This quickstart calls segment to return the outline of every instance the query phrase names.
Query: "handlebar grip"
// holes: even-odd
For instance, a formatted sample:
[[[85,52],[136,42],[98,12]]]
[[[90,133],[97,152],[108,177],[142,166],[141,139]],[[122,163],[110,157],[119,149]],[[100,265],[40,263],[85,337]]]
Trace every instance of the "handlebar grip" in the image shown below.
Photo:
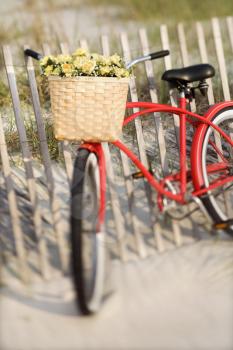
[[[153,60],[155,59],[164,57],[170,54],[169,50],[161,50],[163,51],[153,52],[155,53],[151,53],[148,55],[152,58],[150,59]]]
[[[43,57],[44,56],[39,53],[30,49],[25,49],[24,51],[25,55],[29,56],[37,60],[39,60],[43,58]]]

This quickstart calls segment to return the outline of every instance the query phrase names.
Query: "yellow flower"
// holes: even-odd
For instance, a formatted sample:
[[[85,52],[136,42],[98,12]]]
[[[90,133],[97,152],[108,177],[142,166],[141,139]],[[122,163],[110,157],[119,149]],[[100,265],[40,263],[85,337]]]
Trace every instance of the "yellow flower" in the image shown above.
[[[110,57],[111,63],[114,65],[118,66],[120,69],[122,66],[122,61],[120,56],[116,54],[115,54],[111,56]]]
[[[86,56],[87,58],[88,54],[88,51],[82,48],[79,48],[71,55],[76,56],[81,56],[79,57]]]
[[[86,49],[79,48],[71,55],[64,55],[64,54],[56,56],[49,55],[44,57],[40,62],[42,73],[47,76],[50,75],[71,77],[72,76],[79,76],[83,75],[92,76],[90,75],[99,76],[115,76],[119,78],[129,77],[131,73],[130,70],[125,69],[123,60],[119,55],[115,54],[111,56],[106,56],[95,53],[89,54]]]
[[[110,66],[111,65],[111,61],[110,57],[103,56],[103,65]]]
[[[106,76],[110,74],[112,70],[113,69],[109,66],[103,66],[101,67],[100,68],[100,75],[102,76]]]
[[[129,77],[130,74],[129,71],[123,68],[114,67],[114,72],[116,77],[120,78]]]
[[[66,63],[65,63],[61,65],[62,71],[64,74],[65,72],[65,76],[69,77],[71,76],[73,71],[73,67],[72,64]]]
[[[84,74],[91,75],[91,73],[94,71],[96,64],[97,63],[93,60],[87,60],[87,61],[83,63],[85,64],[83,64],[81,69]]]
[[[56,69],[55,67],[51,73],[51,75],[59,76],[61,72],[61,70],[58,66]]]
[[[60,64],[64,63],[68,63],[72,61],[72,57],[69,55],[58,55],[56,59],[56,63],[60,63]]]
[[[97,65],[105,66],[107,65],[111,65],[111,60],[108,58],[102,55],[96,54],[97,53],[93,53],[92,55],[91,53],[91,58],[95,60]]]
[[[40,60],[40,64],[41,66],[45,66],[49,64],[48,63],[50,60],[53,64],[54,63],[56,59],[55,58],[54,56],[50,55],[49,56],[45,56]]]
[[[76,58],[73,62],[74,66],[78,69],[80,69],[78,70],[82,69],[83,64],[87,61],[87,58],[85,57],[76,57]]]
[[[44,71],[44,75],[48,76],[49,75],[51,74],[53,70],[53,66],[50,65],[46,67]]]

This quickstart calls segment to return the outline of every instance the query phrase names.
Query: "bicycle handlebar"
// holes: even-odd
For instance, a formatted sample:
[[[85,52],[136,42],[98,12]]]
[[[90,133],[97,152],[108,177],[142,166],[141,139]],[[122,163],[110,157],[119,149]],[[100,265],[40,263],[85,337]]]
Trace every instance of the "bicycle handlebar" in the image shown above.
[[[149,54],[151,58],[151,60],[164,57],[170,54],[169,50],[162,50],[157,52],[151,53]]]
[[[127,70],[128,69],[134,65],[148,60],[152,60],[164,57],[170,54],[169,50],[162,50],[157,52],[151,53],[145,56],[139,57],[133,60],[126,65]]]
[[[145,56],[139,57],[133,60],[126,65],[127,70],[128,69],[134,65],[144,61],[157,59],[160,58],[164,57],[170,54],[169,50],[162,50],[160,51],[151,53]],[[37,60],[39,60],[43,58],[43,55],[33,50],[29,49],[25,49],[24,51],[25,55],[29,56]]]
[[[39,60],[43,58],[43,55],[33,50],[29,49],[25,49],[24,52],[26,56],[29,56],[37,60]]]

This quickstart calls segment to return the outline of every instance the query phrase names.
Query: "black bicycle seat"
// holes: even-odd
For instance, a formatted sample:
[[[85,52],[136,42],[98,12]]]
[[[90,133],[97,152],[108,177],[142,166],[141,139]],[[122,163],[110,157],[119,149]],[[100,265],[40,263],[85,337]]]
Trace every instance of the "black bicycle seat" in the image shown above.
[[[161,79],[172,83],[178,83],[185,84],[197,81],[202,81],[215,75],[215,71],[214,67],[209,64],[197,64],[199,65],[194,65],[178,69],[174,69],[168,70],[164,72]]]

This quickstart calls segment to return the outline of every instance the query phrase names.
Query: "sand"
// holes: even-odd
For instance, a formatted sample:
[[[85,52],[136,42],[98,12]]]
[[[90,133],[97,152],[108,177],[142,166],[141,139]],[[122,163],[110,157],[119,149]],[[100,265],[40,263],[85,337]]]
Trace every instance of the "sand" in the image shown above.
[[[195,350],[200,349],[233,349],[233,241],[226,239],[215,239],[201,241],[178,249],[161,254],[156,254],[145,259],[131,262],[124,264],[119,261],[113,261],[111,269],[111,288],[114,292],[105,302],[100,312],[92,317],[83,317],[78,313],[74,300],[74,294],[70,278],[59,276],[48,283],[41,281],[34,283],[28,290],[11,277],[9,287],[1,287],[0,322],[0,346],[2,350],[12,349],[16,350],[61,349],[156,349],[160,350],[174,349],[178,350],[185,349]]]

